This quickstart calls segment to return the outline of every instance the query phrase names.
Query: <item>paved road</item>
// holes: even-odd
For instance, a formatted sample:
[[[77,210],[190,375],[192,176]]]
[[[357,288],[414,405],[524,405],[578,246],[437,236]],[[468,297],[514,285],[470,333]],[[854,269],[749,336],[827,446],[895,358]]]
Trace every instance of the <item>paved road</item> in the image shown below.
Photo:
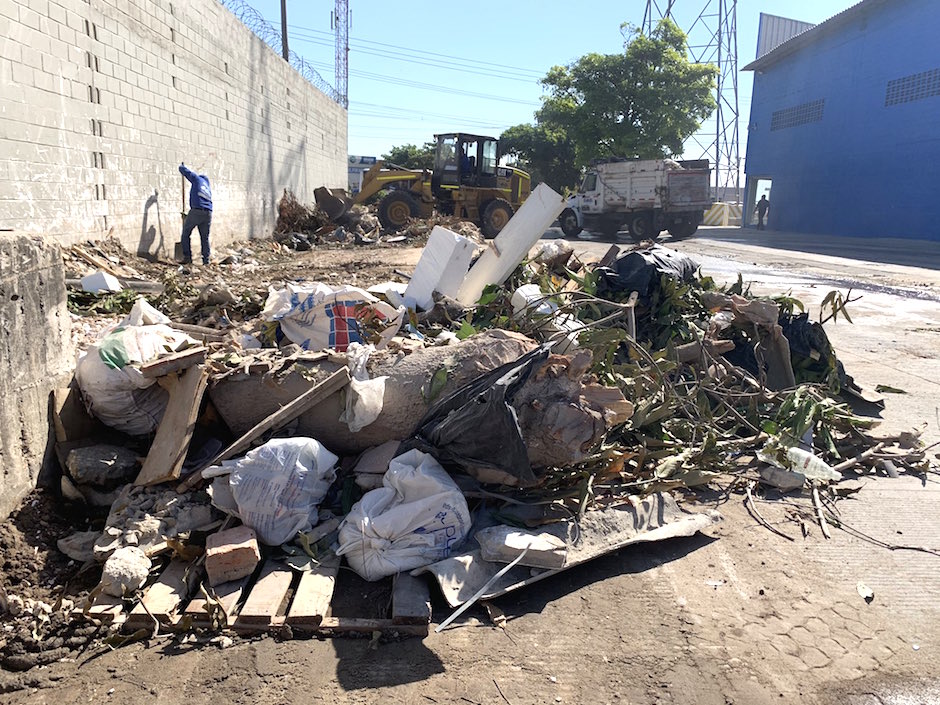
[[[706,241],[767,248],[796,253],[825,255],[856,260],[940,270],[940,241],[909,240],[897,238],[876,238],[842,237],[736,228],[701,227],[693,238],[683,242]],[[588,241],[601,242],[597,237],[589,233],[583,233],[581,239]],[[660,239],[663,244],[672,246],[671,238],[665,232]],[[559,228],[553,228],[551,237],[563,237]],[[621,243],[627,244],[631,241],[625,232],[621,234]]]

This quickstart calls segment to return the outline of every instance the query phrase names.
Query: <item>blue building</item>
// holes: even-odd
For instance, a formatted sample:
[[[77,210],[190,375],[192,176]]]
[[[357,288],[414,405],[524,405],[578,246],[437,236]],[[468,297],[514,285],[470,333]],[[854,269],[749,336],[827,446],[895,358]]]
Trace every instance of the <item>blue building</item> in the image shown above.
[[[940,240],[940,0],[864,0],[845,11],[778,44],[743,69],[755,72],[745,167],[747,182],[745,213],[753,223],[754,202],[766,191],[771,202],[769,228],[823,234]]]

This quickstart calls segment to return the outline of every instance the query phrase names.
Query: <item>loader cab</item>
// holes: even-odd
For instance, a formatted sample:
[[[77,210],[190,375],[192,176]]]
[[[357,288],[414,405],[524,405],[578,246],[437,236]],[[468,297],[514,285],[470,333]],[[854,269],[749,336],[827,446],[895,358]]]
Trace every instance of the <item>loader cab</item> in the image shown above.
[[[432,192],[439,197],[446,191],[452,191],[463,186],[482,188],[494,188],[497,182],[498,142],[495,138],[461,133],[436,135],[437,145],[432,180]]]

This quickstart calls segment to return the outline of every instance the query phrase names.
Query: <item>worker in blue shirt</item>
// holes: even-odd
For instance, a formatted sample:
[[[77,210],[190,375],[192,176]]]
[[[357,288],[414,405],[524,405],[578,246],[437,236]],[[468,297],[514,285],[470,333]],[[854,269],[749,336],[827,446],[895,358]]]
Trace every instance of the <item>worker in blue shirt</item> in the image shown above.
[[[191,183],[190,194],[190,210],[183,223],[181,241],[183,256],[183,264],[191,264],[192,256],[190,237],[193,229],[198,228],[200,236],[201,252],[203,264],[209,264],[210,256],[209,234],[212,216],[212,198],[209,180],[205,175],[197,174],[181,163],[179,167],[180,173]]]

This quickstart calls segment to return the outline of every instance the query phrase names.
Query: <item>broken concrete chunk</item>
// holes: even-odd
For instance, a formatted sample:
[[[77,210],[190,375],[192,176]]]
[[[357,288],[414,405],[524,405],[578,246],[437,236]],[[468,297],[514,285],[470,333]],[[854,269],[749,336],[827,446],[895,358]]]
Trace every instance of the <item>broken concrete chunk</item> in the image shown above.
[[[64,538],[57,540],[57,546],[60,551],[67,556],[72,559],[83,563],[95,560],[96,557],[94,549],[97,541],[101,536],[101,532],[95,531],[81,531]]]
[[[480,545],[481,555],[484,560],[505,563],[509,563],[516,559],[524,550],[528,549],[524,558],[520,561],[521,565],[539,568],[560,568],[564,566],[567,558],[567,545],[563,539],[548,533],[536,533],[506,525],[499,525],[478,531],[474,537]]]
[[[245,525],[211,534],[206,541],[206,559],[205,563],[209,584],[215,586],[251,575],[261,558],[256,532]]]
[[[106,444],[99,444],[71,450],[66,459],[66,469],[73,480],[78,484],[108,486],[124,482],[133,478],[138,465],[136,453],[124,447]]]
[[[121,597],[136,590],[142,586],[146,580],[151,567],[151,561],[139,547],[127,546],[116,550],[105,563],[100,584],[104,593],[117,597]]]

